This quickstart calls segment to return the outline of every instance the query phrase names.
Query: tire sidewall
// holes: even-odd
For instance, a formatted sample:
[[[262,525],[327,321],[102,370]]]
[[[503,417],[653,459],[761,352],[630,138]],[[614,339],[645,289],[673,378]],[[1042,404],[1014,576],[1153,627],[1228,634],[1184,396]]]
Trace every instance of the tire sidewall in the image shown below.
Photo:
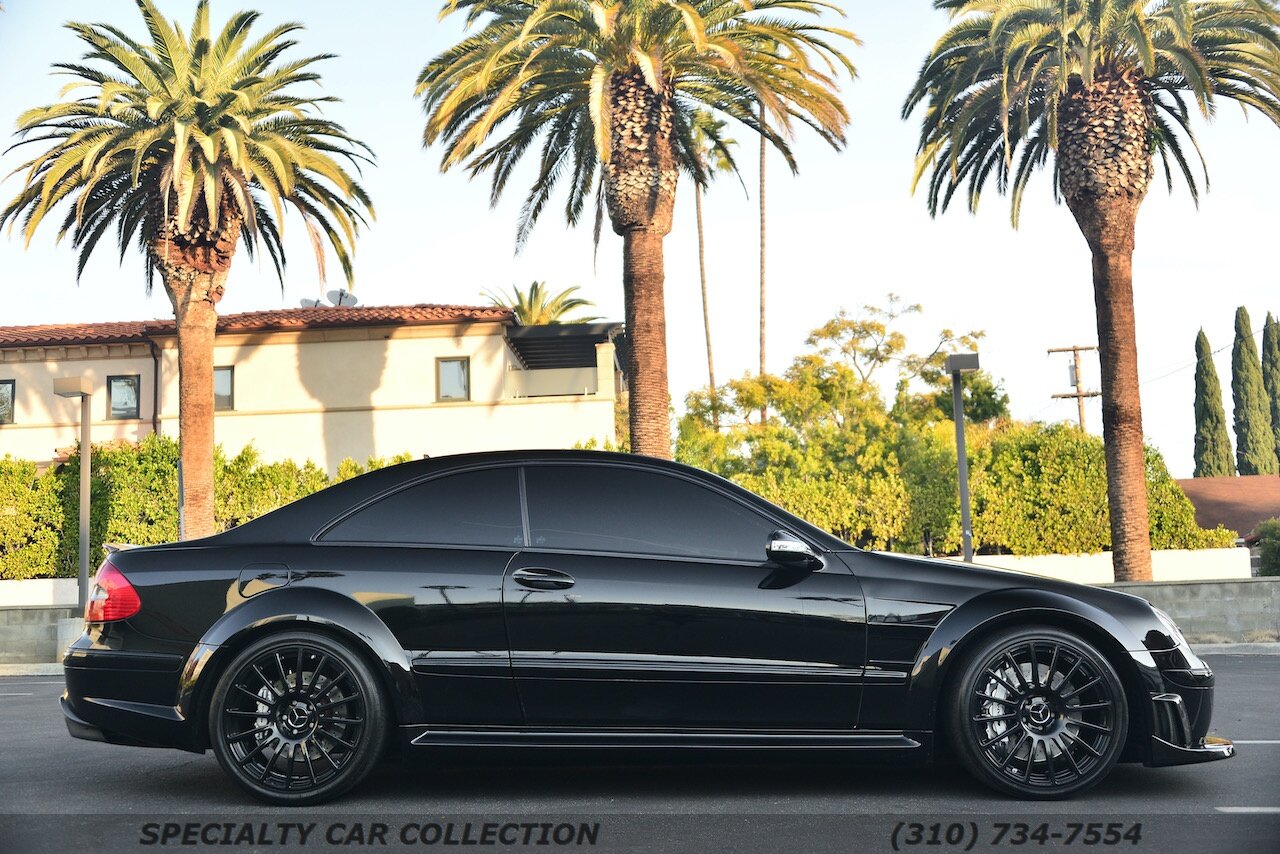
[[[258,799],[272,804],[301,806],[321,803],[338,796],[360,783],[373,769],[383,754],[389,730],[387,704],[382,686],[363,658],[347,644],[324,634],[304,631],[284,631],[267,635],[252,642],[235,656],[220,673],[208,711],[210,745],[225,773],[242,788]],[[299,792],[287,792],[263,787],[242,773],[226,746],[222,709],[236,675],[245,665],[268,649],[282,645],[306,645],[315,647],[340,660],[360,683],[366,699],[365,731],[355,754],[335,777],[317,788]]]
[[[1123,751],[1128,734],[1129,718],[1127,697],[1121,680],[1109,660],[1088,640],[1069,631],[1050,626],[1031,626],[999,631],[984,639],[965,656],[947,694],[947,736],[954,753],[971,774],[993,789],[1023,799],[1050,800],[1065,798],[1096,785],[1110,773]],[[968,700],[975,689],[983,665],[996,650],[1026,640],[1056,641],[1070,644],[1087,656],[1107,683],[1113,697],[1115,732],[1107,751],[1102,758],[1086,776],[1052,789],[1021,784],[994,768],[973,742],[968,719]]]

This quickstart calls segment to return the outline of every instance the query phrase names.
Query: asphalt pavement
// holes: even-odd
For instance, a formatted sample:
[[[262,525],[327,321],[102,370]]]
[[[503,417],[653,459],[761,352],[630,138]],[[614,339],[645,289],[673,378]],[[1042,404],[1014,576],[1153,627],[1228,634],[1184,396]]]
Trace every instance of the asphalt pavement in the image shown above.
[[[597,850],[783,850],[870,850],[908,850],[914,838],[926,850],[986,850],[1013,845],[1019,823],[1050,834],[1030,848],[1061,848],[1073,823],[1143,823],[1145,838],[1121,840],[1121,848],[1154,851],[1280,851],[1280,655],[1206,655],[1218,676],[1213,733],[1235,739],[1239,755],[1228,761],[1160,770],[1122,764],[1096,789],[1067,801],[1026,803],[990,792],[953,765],[901,768],[827,761],[675,761],[634,756],[605,765],[585,764],[582,756],[501,752],[477,757],[438,752],[409,762],[386,764],[358,789],[336,802],[301,810],[265,807],[250,800],[223,775],[213,756],[82,742],[68,737],[57,703],[63,685],[57,677],[0,678],[0,851],[69,850],[80,840],[95,850],[154,850],[154,846],[201,850],[212,845],[279,851],[296,843],[271,829],[282,822],[314,823],[320,835],[342,826],[333,838],[310,835],[306,850],[396,849],[405,831],[415,848],[469,843],[512,848],[508,841],[483,842],[483,823],[599,822]],[[529,847],[556,843],[547,830],[517,835]],[[408,823],[454,826],[454,831],[406,832]],[[944,836],[955,826],[965,828],[966,838],[953,845]],[[162,842],[166,826],[179,828],[196,842],[186,845],[176,829]],[[388,825],[386,845],[379,844],[376,825]],[[202,840],[185,829],[194,823],[206,833]],[[238,823],[257,822],[252,840],[246,831]],[[1079,831],[1072,847],[1083,847],[1086,837]],[[1016,825],[996,840],[1002,824]],[[572,847],[590,843],[590,833]],[[912,822],[924,827],[913,837]],[[931,832],[941,844],[928,845]]]

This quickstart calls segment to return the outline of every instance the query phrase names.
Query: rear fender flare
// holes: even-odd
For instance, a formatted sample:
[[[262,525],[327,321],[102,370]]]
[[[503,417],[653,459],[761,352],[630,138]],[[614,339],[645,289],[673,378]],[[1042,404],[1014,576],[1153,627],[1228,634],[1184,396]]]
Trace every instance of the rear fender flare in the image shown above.
[[[397,723],[413,723],[422,720],[422,703],[413,678],[410,657],[386,625],[366,606],[340,593],[323,589],[289,586],[259,594],[224,614],[208,629],[186,661],[180,683],[178,709],[184,717],[203,723],[207,698],[212,695],[212,679],[239,649],[255,638],[274,630],[311,629],[343,640],[366,659],[387,692]],[[203,728],[197,727],[197,739]]]
[[[977,639],[996,627],[1046,623],[1079,632],[1115,664],[1123,683],[1130,689],[1160,690],[1159,674],[1154,661],[1138,636],[1120,619],[1087,602],[1049,590],[1020,588],[997,590],[974,597],[947,614],[934,630],[916,658],[910,677],[904,728],[934,730],[942,688],[957,662],[963,659],[965,650]],[[1145,715],[1139,721],[1149,725]]]

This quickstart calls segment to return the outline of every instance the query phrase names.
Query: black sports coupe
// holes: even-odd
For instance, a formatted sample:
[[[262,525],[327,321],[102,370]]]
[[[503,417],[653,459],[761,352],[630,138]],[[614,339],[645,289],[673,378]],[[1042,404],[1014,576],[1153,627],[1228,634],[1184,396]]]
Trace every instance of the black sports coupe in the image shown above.
[[[1136,596],[1005,571],[859,550],[723,479],[674,463],[619,453],[549,451],[477,454],[412,462],[365,474],[208,539],[115,552],[99,568],[86,610],[86,630],[66,651],[63,711],[72,736],[115,743],[213,751],[226,772],[250,794],[277,804],[309,804],[333,797],[362,781],[388,749],[441,746],[810,750],[899,762],[927,761],[945,747],[985,784],[1021,798],[1059,798],[1094,785],[1120,760],[1163,766],[1228,758],[1233,744],[1209,735],[1214,678],[1167,615]]]

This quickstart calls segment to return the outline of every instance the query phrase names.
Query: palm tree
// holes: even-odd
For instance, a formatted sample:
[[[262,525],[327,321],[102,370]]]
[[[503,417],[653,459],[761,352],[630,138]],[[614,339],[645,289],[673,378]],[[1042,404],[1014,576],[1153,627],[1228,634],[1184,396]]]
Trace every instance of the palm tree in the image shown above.
[[[76,80],[63,91],[82,90],[80,96],[27,111],[18,120],[19,144],[49,143],[43,152],[19,168],[26,171],[25,186],[0,214],[0,225],[21,219],[27,243],[50,211],[67,205],[58,236],[70,235],[79,253],[78,277],[101,238],[113,225],[121,257],[134,245],[144,253],[147,289],[158,273],[175,311],[179,361],[179,422],[183,476],[184,536],[197,537],[213,533],[213,351],[217,304],[239,242],[251,254],[264,249],[282,282],[285,258],[280,237],[285,202],[298,211],[309,233],[324,278],[324,242],[333,247],[349,283],[352,279],[351,250],[365,211],[373,213],[369,198],[338,161],[358,166],[368,150],[336,123],[316,117],[318,105],[333,98],[292,94],[292,86],[321,79],[310,67],[327,55],[281,60],[300,24],[286,23],[250,40],[257,11],[234,14],[215,37],[210,31],[207,0],[200,1],[188,33],[166,20],[150,0],[136,0],[149,33],[147,45],[109,24],[68,23],[67,27],[88,46],[84,64],[58,63],[53,66]]]
[[[737,174],[737,168],[730,149],[737,141],[723,137],[724,129],[727,123],[706,110],[698,110],[693,118],[694,150],[709,180],[718,174],[732,173]],[[714,430],[719,431],[719,401],[714,366],[705,254],[705,239],[703,209],[704,185],[695,185],[695,206],[700,282],[706,347],[712,422]],[[762,146],[765,139],[761,137]]]
[[[594,303],[572,295],[580,289],[576,285],[557,292],[546,291],[544,282],[534,281],[526,292],[514,286],[511,294],[486,292],[492,305],[511,309],[518,323],[528,326],[567,323],[585,323],[601,319],[598,317],[583,317],[565,321],[568,314],[581,308],[592,307]]]
[[[1177,171],[1198,200],[1199,182],[1187,154],[1198,155],[1188,102],[1192,100],[1206,118],[1212,116],[1218,97],[1234,100],[1280,124],[1280,14],[1270,0],[1067,0],[1032,3],[1016,0],[935,0],[935,6],[953,12],[953,24],[932,49],[904,106],[904,118],[926,101],[918,152],[917,183],[928,171],[928,204],[932,214],[945,210],[961,187],[972,211],[989,179],[1011,196],[1014,227],[1030,174],[1053,158],[1056,194],[1066,201],[1090,247],[1102,373],[1103,416],[1114,567],[1117,581],[1150,579],[1151,564],[1131,267],[1137,213],[1154,174],[1154,154],[1160,155],[1170,191]]]
[[[521,244],[562,180],[569,185],[564,215],[571,225],[580,221],[593,195],[597,236],[606,210],[615,232],[623,237],[623,272],[632,449],[639,453],[669,458],[672,452],[665,335],[663,239],[670,230],[678,175],[683,170],[700,186],[707,182],[693,142],[692,114],[700,105],[764,134],[796,168],[788,139],[794,122],[808,125],[833,146],[842,146],[848,115],[836,92],[839,69],[852,73],[852,65],[830,40],[853,35],[815,20],[826,10],[840,10],[820,0],[449,0],[443,14],[464,13],[475,30],[428,63],[417,80],[427,116],[425,143],[444,142],[442,170],[465,165],[471,176],[491,172],[491,199],[497,201],[525,151],[541,139],[537,174],[522,211],[516,244]],[[755,112],[762,103],[772,121],[762,127]]]
[[[767,150],[762,137],[759,151],[758,180],[759,230],[759,376],[762,381],[767,372],[766,359],[766,176]],[[768,411],[767,403],[763,403],[760,410],[761,424],[767,423]],[[768,120],[762,109],[760,119],[762,126]]]

